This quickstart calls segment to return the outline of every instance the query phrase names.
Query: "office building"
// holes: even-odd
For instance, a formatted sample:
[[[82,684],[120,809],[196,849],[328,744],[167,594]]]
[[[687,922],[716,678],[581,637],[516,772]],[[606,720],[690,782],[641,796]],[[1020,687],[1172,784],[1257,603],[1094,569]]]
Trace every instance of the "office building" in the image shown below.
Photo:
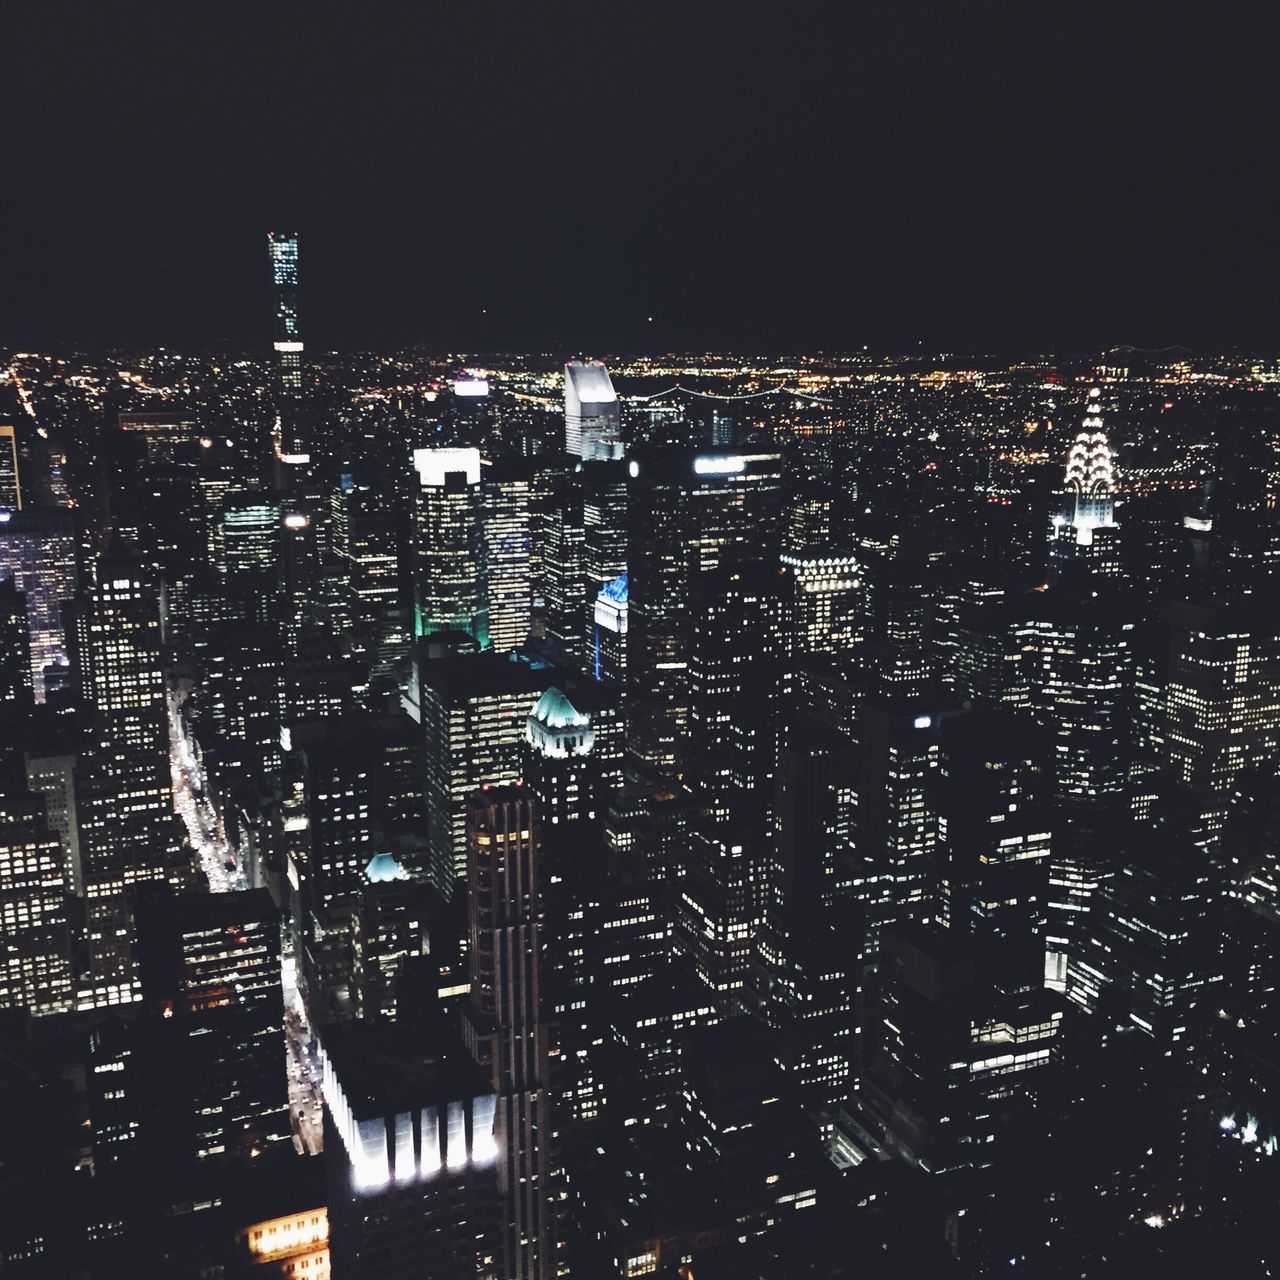
[[[492,1084],[454,1035],[394,1024],[327,1027],[322,1038],[323,1089],[326,1104],[324,1146],[333,1280],[408,1280],[428,1272],[445,1280],[514,1274],[501,1269],[497,1176],[501,1152]]]
[[[154,879],[182,885],[189,874],[173,809],[169,759],[169,718],[161,659],[159,587],[134,554],[114,551],[99,558],[79,622],[80,682],[92,715],[91,741],[79,805],[84,890],[87,898],[90,990],[84,998],[94,1005],[120,1003],[136,996],[136,972],[130,891],[133,885]]]
[[[597,679],[607,680],[620,686],[625,685],[626,659],[629,604],[627,574],[623,573],[604,585],[597,594],[593,614],[593,637],[592,672]]]
[[[1038,989],[1045,979],[1046,921],[1054,821],[1052,740],[1049,733],[1027,715],[1003,710],[974,711],[942,722],[938,809],[940,872],[939,912],[942,923],[969,940],[983,979],[1009,992]]]
[[[412,545],[417,619],[416,633],[423,636],[448,631],[467,632],[482,649],[489,643],[484,577],[484,535],[480,453],[474,448],[417,449],[413,456],[415,474]]]
[[[522,645],[529,636],[532,612],[532,585],[531,562],[532,540],[531,520],[532,476],[530,468],[524,463],[497,462],[482,469],[482,485],[488,629],[490,643],[497,651],[509,651]]]
[[[12,715],[28,707],[34,699],[30,654],[30,641],[26,595],[18,590],[13,578],[0,578],[0,705]]]
[[[466,823],[470,793],[485,782],[512,782],[520,777],[521,745],[526,735],[529,710],[556,678],[554,671],[513,657],[486,653],[424,660],[418,663],[419,698],[416,711],[425,739],[428,879],[447,901],[465,884],[467,859]]]
[[[539,824],[532,793],[520,783],[488,787],[472,794],[468,816],[468,877],[470,993],[464,1026],[468,1048],[487,1077],[498,1102],[493,1136],[497,1149],[501,1274],[514,1280],[545,1280],[557,1273],[553,1203],[551,1138],[554,1131],[549,1076],[550,1030],[544,1018],[541,973],[543,907],[539,853]]]
[[[62,843],[49,825],[43,797],[29,792],[20,778],[0,779],[0,1009],[25,1008],[37,1016],[61,1013],[73,1007],[74,992],[68,903],[71,887],[67,881]]]
[[[28,509],[0,521],[0,576],[12,577],[17,587],[27,598],[31,682],[37,702],[45,702],[46,668],[68,665],[69,646],[64,610],[75,597],[78,585],[76,532],[73,517],[67,512]]]
[[[622,458],[623,452],[620,405],[606,366],[600,361],[573,359],[565,365],[565,414],[564,451],[573,458],[586,461],[596,461]]]
[[[0,512],[11,513],[22,510],[23,498],[19,472],[19,460],[16,431],[12,424],[0,423]]]
[[[151,1138],[152,1147],[167,1147],[176,1163],[252,1164],[285,1147],[290,1141],[281,977],[281,931],[279,914],[265,889],[226,893],[174,895],[168,886],[152,884],[136,889],[137,948],[143,1012],[135,1040],[136,1052],[150,1059],[146,1066],[150,1081],[146,1106],[159,1132]]]
[[[679,770],[686,759],[689,715],[689,666],[692,642],[698,623],[693,601],[701,575],[739,559],[776,564],[779,550],[781,457],[775,452],[747,453],[683,450],[638,450],[629,463],[628,659],[627,663],[628,751],[651,768]]]

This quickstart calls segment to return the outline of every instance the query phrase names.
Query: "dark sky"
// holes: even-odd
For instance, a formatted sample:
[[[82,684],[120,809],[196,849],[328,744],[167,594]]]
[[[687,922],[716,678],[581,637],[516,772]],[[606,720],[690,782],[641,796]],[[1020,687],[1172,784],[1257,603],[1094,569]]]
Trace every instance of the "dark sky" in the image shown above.
[[[302,232],[304,325],[310,346],[579,349],[805,347],[1228,343],[1280,347],[1276,6],[1114,0],[1108,5],[1045,2],[776,4],[605,0],[592,6],[511,0],[81,3],[7,0],[0,19],[0,343],[263,344],[269,340],[264,231],[288,226]]]

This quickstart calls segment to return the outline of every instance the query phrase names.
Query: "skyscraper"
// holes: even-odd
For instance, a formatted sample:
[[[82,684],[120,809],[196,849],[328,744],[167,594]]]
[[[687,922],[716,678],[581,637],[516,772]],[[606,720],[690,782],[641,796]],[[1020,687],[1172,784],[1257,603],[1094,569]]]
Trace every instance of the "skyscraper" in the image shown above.
[[[22,510],[23,498],[20,480],[17,441],[15,428],[10,424],[0,422],[0,512],[10,512]]]
[[[550,1183],[552,1118],[549,1112],[549,1032],[543,1013],[540,967],[543,910],[538,855],[538,827],[532,793],[519,783],[479,790],[471,798],[468,819],[468,883],[471,991],[465,1026],[466,1041],[497,1096],[496,1138],[503,1268],[505,1280],[546,1280],[557,1273]]]
[[[628,751],[634,758],[659,769],[678,768],[686,754],[689,713],[689,663],[697,619],[693,604],[701,575],[738,559],[776,565],[780,538],[781,457],[777,452],[743,453],[681,449],[640,450],[629,464],[628,521],[629,525],[627,690],[629,706]]]
[[[0,1008],[26,1007],[34,1016],[60,1013],[72,1008],[73,994],[70,927],[67,908],[69,891],[61,842],[48,824],[44,798],[27,792],[23,779],[0,777],[0,938]]]
[[[500,651],[511,650],[524,643],[528,636],[531,622],[532,590],[530,564],[532,475],[527,463],[500,461],[485,468],[482,474],[485,558],[489,639],[493,647]]]
[[[1121,571],[1116,541],[1117,527],[1114,516],[1116,479],[1114,453],[1103,426],[1100,388],[1092,387],[1088,395],[1084,422],[1067,455],[1064,488],[1067,508],[1054,519],[1054,559],[1060,566],[1073,560],[1085,561],[1093,572],[1116,577]]]
[[[299,239],[296,233],[268,232],[268,248],[272,273],[274,322],[273,347],[276,354],[277,389],[289,397],[297,396],[301,390],[301,358],[304,347],[301,330],[299,304]]]
[[[489,652],[438,658],[418,662],[418,706],[410,709],[422,726],[426,750],[426,793],[429,878],[447,901],[465,884],[467,853],[466,825],[470,793],[484,782],[512,782],[520,776],[520,756],[529,710],[554,679],[553,671]]]
[[[418,482],[414,491],[414,575],[418,635],[457,630],[468,634],[483,648],[489,642],[484,583],[484,540],[480,453],[476,448],[417,449],[413,456]]]
[[[495,1175],[495,1099],[486,1079],[457,1038],[442,1029],[433,1035],[403,1024],[355,1024],[325,1028],[322,1038],[325,1115],[324,1157],[328,1195],[333,1280],[412,1280],[425,1274],[444,1280],[465,1280],[517,1274],[498,1270]]]
[[[574,458],[585,460],[605,460],[621,458],[623,453],[620,407],[617,395],[605,365],[600,361],[573,359],[565,365],[565,452]]]
[[[130,886],[153,879],[182,884],[188,872],[178,837],[171,790],[167,701],[161,665],[159,587],[134,554],[123,552],[100,556],[80,624],[81,683],[93,714],[93,743],[80,807],[81,841],[89,930],[89,962],[94,1006],[135,999],[137,982],[133,915],[129,899]]]
[[[302,418],[302,355],[304,350],[299,311],[299,243],[297,233],[268,232],[268,245],[273,291],[276,425],[274,435],[275,454],[279,464],[301,466],[310,462],[310,445]]]
[[[66,666],[68,659],[68,641],[63,618],[63,607],[75,598],[78,577],[75,524],[69,511],[37,511],[30,508],[0,520],[0,575],[12,576],[18,589],[26,595],[31,681],[37,702],[45,701],[45,672],[48,667]]]
[[[33,697],[26,595],[18,590],[11,577],[0,577],[0,706],[12,713],[29,705]]]

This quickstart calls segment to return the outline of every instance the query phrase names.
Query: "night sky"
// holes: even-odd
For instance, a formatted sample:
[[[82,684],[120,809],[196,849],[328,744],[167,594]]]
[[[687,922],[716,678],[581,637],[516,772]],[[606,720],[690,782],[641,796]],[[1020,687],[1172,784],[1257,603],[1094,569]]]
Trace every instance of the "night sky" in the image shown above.
[[[993,347],[1192,343],[1280,347],[1275,6],[1167,3],[722,4],[562,4],[421,0],[408,3],[9,3],[0,12],[0,343],[261,347],[269,341],[264,232],[288,227],[302,233],[304,326],[310,348],[571,349]]]

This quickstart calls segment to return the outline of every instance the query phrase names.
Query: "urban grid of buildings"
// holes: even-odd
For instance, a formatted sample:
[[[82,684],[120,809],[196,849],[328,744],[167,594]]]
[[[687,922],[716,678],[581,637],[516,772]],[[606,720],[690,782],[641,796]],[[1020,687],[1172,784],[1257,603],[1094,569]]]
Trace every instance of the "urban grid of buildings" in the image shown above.
[[[342,355],[305,348],[298,237],[269,235],[273,336],[252,356],[4,354],[0,400],[0,1276],[543,1280],[1132,1274],[1175,1257],[1240,1276],[1268,1274],[1280,1174],[1280,365],[1270,358],[1127,350],[1021,360],[879,355],[632,357]]]

